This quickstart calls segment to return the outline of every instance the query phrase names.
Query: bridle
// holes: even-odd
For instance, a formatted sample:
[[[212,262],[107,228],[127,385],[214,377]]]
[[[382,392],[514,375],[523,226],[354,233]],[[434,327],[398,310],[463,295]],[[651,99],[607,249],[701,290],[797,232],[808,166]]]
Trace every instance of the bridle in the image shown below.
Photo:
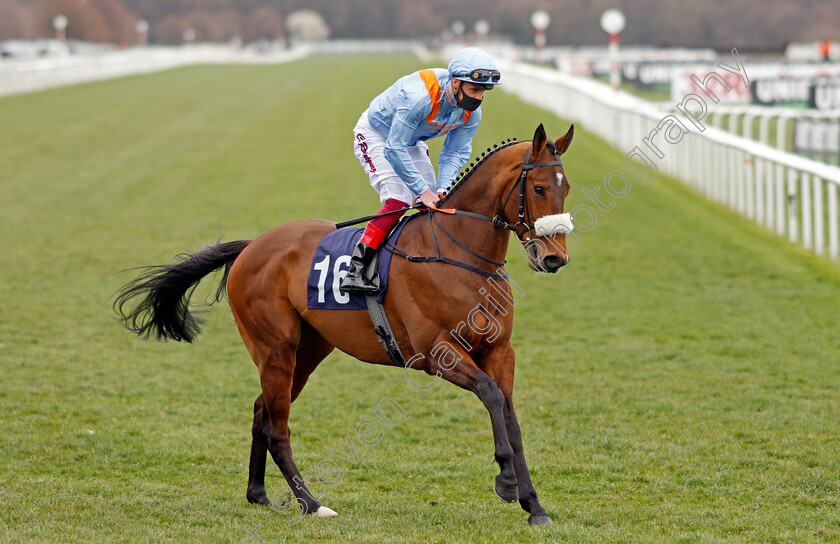
[[[517,222],[512,225],[502,220],[500,216],[496,216],[492,219],[493,225],[510,230],[516,234],[522,244],[526,244],[530,239],[530,235],[534,230],[535,227],[533,222],[529,222],[530,216],[526,191],[527,186],[526,179],[529,171],[537,168],[553,166],[563,166],[562,160],[551,161],[539,163],[530,164],[529,161],[533,144],[529,148],[518,179],[509,192],[502,207],[503,211],[506,207],[517,186],[520,187],[518,210],[519,217]],[[526,228],[523,235],[527,234],[527,238],[522,238],[516,229],[521,226]]]
[[[563,166],[562,160],[551,161],[531,164],[529,161],[533,144],[528,149],[517,181],[511,188],[502,206],[502,210],[506,209],[509,201],[518,186],[519,188],[518,222],[513,223],[506,221],[499,215],[491,217],[476,213],[460,210],[437,209],[433,211],[458,215],[462,215],[488,221],[498,228],[502,228],[514,232],[521,243],[525,245],[530,240],[530,236],[535,228],[534,222],[530,221],[530,214],[528,209],[527,188],[526,180],[529,171],[539,168],[553,166]],[[521,236],[518,230],[519,226],[525,228]]]
[[[442,262],[460,267],[483,276],[489,277],[499,280],[506,280],[507,276],[503,274],[492,273],[464,262],[455,260],[441,255],[434,227],[436,226],[453,241],[471,255],[486,263],[502,268],[506,262],[495,262],[480,255],[471,250],[440,225],[435,217],[436,213],[465,216],[483,220],[489,222],[496,228],[502,228],[514,232],[524,247],[528,244],[535,229],[534,223],[530,221],[530,214],[528,209],[527,188],[526,180],[529,171],[539,168],[553,166],[563,166],[562,160],[551,161],[531,164],[529,161],[533,144],[530,144],[517,181],[512,187],[507,196],[501,210],[506,209],[509,201],[517,187],[520,187],[518,213],[518,221],[512,224],[498,215],[491,217],[473,212],[454,209],[430,209],[420,212],[428,214],[432,236],[437,254],[436,256],[414,256],[406,253],[397,247],[386,242],[382,248],[411,262]],[[521,227],[525,228],[521,236],[517,229]],[[412,219],[420,214],[408,218]]]

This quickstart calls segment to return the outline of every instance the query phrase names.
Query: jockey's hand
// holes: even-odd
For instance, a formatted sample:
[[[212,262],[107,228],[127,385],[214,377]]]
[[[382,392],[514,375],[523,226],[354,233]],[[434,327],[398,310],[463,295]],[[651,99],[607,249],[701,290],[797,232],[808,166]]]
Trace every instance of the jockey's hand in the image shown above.
[[[427,189],[427,190],[419,196],[423,204],[429,208],[437,208],[437,206],[439,199],[438,195]]]

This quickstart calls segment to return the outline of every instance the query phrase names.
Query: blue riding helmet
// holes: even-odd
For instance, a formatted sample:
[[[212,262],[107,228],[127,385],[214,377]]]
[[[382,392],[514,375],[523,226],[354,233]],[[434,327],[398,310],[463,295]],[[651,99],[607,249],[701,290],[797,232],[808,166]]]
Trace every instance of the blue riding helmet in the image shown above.
[[[488,89],[492,89],[494,85],[499,85],[501,75],[497,68],[495,63],[488,53],[481,49],[472,47],[461,50],[455,54],[450,61],[448,66],[448,70],[452,77],[459,80],[481,85]]]

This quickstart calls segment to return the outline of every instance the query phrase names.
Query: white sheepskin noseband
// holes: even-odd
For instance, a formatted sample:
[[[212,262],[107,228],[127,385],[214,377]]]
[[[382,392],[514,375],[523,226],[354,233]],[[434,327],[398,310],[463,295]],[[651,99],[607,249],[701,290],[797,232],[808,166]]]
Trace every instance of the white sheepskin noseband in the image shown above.
[[[545,216],[536,220],[534,232],[536,236],[548,236],[558,234],[565,234],[571,232],[573,228],[571,217],[569,213],[558,214]]]

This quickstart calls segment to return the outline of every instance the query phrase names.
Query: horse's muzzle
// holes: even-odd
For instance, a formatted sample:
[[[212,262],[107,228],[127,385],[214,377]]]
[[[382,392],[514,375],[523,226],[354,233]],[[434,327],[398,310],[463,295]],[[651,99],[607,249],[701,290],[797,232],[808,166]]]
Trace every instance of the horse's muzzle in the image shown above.
[[[542,269],[549,273],[556,273],[561,268],[567,264],[570,260],[568,257],[564,258],[563,256],[557,255],[547,255],[543,260],[541,264]]]

